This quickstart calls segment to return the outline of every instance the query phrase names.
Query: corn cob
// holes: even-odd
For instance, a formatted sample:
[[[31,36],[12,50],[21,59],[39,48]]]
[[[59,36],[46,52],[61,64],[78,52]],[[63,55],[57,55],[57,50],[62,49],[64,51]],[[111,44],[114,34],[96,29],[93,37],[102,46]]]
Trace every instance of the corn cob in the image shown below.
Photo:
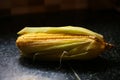
[[[66,27],[26,27],[20,31],[19,30],[18,35],[20,35],[16,41],[16,44],[20,50],[23,56],[31,58],[35,58],[41,60],[59,60],[62,54],[65,54],[62,56],[62,60],[76,60],[80,59],[82,60],[91,59],[97,57],[99,55],[109,47],[109,49],[112,45],[105,42],[102,35],[87,29],[80,27],[64,26]]]

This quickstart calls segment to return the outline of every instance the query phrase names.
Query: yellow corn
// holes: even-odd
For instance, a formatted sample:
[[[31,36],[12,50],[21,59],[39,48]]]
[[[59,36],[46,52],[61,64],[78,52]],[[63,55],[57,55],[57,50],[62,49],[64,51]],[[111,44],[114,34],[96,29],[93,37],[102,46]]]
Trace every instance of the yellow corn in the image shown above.
[[[16,41],[16,44],[20,50],[22,54],[22,56],[33,58],[35,57],[36,59],[43,60],[59,60],[62,54],[65,54],[62,57],[63,60],[75,60],[82,59],[82,60],[95,58],[96,57],[101,53],[106,50],[107,47],[111,47],[111,45],[105,42],[102,35],[99,34],[84,28],[80,27],[64,26],[66,27],[27,27],[18,32],[19,36],[20,35]]]

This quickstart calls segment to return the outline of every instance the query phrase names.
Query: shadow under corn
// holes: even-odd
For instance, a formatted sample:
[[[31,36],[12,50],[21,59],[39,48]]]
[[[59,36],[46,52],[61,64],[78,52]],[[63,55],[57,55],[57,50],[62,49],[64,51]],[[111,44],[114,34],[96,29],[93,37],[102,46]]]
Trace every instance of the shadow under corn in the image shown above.
[[[68,72],[71,71],[71,67],[72,68],[76,70],[78,71],[76,72],[98,72],[105,71],[109,66],[110,68],[110,64],[111,65],[117,64],[113,61],[114,62],[110,61],[110,63],[108,60],[101,57],[97,57],[97,58],[90,60],[83,61],[77,60],[66,61],[62,61],[61,65],[59,61],[34,61],[30,59],[24,58],[20,58],[19,61],[21,65],[28,68],[37,69],[52,70],[64,70]]]

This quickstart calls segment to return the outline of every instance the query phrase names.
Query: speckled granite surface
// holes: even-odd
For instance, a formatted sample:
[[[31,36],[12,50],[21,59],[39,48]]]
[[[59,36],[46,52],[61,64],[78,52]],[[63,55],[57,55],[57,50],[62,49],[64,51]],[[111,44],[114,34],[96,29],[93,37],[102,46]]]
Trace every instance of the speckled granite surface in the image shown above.
[[[60,14],[63,16],[55,15],[49,15],[46,19],[46,16],[44,16],[44,20],[42,24],[40,25],[39,21],[42,21],[43,17],[37,16],[39,17],[35,16],[27,17],[28,22],[22,21],[22,18],[19,18],[15,17],[11,20],[18,23],[13,23],[8,24],[10,27],[11,32],[5,32],[5,34],[0,33],[0,80],[78,80],[71,69],[71,67],[74,69],[79,76],[81,80],[120,80],[120,25],[119,20],[120,22],[120,17],[119,13],[113,12],[101,12],[103,13],[98,12],[97,14],[90,13],[90,15],[87,15],[87,19],[86,17],[83,22],[79,22],[80,18],[78,15],[78,13],[73,13],[68,15],[66,14]],[[20,58],[19,50],[17,48],[15,44],[15,41],[17,37],[16,32],[21,29],[25,25],[36,26],[43,26],[52,25],[56,26],[65,25],[69,25],[67,24],[74,25],[83,26],[87,28],[95,31],[104,35],[106,40],[109,42],[114,44],[115,46],[114,48],[110,50],[105,52],[97,58],[93,60],[87,61],[74,61],[64,62],[63,61],[62,66],[60,69],[56,69],[59,67],[59,63],[57,62],[32,62],[31,60]],[[3,25],[5,23],[1,23],[1,27],[2,25],[5,26],[7,26],[7,23],[4,25]],[[36,19],[36,22],[33,21],[33,23],[32,23],[32,19]],[[48,17],[51,18],[52,16],[52,19],[47,19]],[[4,30],[6,30],[2,28],[7,28],[5,27],[0,28]],[[14,28],[10,26],[17,26],[15,27]],[[24,25],[22,27],[18,27],[22,25]],[[10,19],[5,19],[7,20],[11,19],[9,18]],[[75,14],[77,14],[76,15],[72,15]],[[19,21],[14,21],[17,20]],[[22,22],[17,22],[20,21]],[[69,20],[68,18],[69,16]]]

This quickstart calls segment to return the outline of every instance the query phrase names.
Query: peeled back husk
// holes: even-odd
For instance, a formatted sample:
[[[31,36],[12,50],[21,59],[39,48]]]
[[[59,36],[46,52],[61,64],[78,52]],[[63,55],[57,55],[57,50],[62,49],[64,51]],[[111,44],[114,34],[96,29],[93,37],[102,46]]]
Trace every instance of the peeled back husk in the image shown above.
[[[62,57],[63,60],[83,60],[90,59],[94,58],[98,56],[104,51],[107,49],[105,48],[111,45],[107,43],[104,40],[102,35],[87,29],[80,27],[64,26],[66,27],[26,27],[17,33],[20,35],[16,41],[16,44],[20,50],[22,55],[23,56],[31,58],[33,58],[41,60],[59,60],[62,54],[64,53],[64,55]]]

